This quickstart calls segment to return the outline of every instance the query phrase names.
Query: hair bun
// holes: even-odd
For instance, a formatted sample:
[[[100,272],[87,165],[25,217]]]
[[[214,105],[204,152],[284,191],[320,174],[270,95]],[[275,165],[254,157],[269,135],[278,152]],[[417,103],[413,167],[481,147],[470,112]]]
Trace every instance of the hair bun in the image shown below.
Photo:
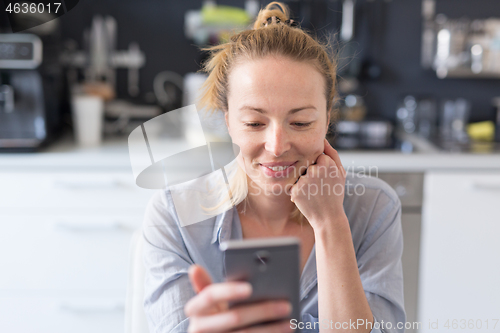
[[[289,18],[289,11],[288,7],[284,4],[279,2],[270,2],[264,9],[260,10],[253,27],[255,29],[266,27],[273,24],[284,24],[289,26],[294,27],[298,26],[298,22],[294,21]]]

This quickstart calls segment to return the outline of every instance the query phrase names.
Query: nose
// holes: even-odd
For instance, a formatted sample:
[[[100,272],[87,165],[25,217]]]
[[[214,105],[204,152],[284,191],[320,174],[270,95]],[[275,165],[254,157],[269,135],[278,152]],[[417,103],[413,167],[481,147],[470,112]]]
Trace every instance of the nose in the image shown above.
[[[291,145],[289,135],[285,128],[280,125],[273,125],[268,128],[268,132],[266,138],[265,149],[273,155],[277,157],[282,155],[289,150]]]

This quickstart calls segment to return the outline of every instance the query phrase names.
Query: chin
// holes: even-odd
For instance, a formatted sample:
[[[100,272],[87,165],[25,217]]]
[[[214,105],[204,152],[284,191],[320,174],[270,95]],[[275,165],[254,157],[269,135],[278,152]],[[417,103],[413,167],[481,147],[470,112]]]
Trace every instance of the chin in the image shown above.
[[[291,187],[293,183],[292,179],[277,179],[275,180],[268,180],[263,183],[261,182],[258,183],[259,185],[266,193],[278,195],[288,195],[285,191]]]

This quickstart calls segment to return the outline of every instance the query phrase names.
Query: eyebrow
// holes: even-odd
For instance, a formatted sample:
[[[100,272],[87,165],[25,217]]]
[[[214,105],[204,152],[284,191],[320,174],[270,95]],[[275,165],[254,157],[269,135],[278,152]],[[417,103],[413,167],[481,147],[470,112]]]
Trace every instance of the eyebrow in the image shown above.
[[[264,114],[268,113],[264,110],[263,109],[245,105],[240,108],[240,110],[246,110],[255,111]],[[306,106],[292,109],[287,113],[289,114],[293,114],[298,112],[302,110],[309,109],[313,109],[318,110],[312,105],[308,105]]]

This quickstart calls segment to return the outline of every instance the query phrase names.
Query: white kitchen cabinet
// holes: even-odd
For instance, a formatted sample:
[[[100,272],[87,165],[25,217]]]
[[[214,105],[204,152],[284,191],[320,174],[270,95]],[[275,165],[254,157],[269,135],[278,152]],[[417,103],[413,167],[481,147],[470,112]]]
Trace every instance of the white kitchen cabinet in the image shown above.
[[[78,294],[65,296],[53,295],[48,296],[17,294],[13,296],[7,296],[0,294],[0,331],[7,332],[37,333],[41,332],[60,333],[107,333],[124,331],[124,301],[122,296],[96,295],[90,296],[86,293],[81,292]]]
[[[21,208],[28,209],[35,208],[54,209],[58,211],[62,208],[83,208],[98,211],[104,209],[128,209],[137,208],[136,213],[144,209],[147,202],[151,195],[151,191],[142,189],[134,184],[132,172],[118,170],[105,171],[101,170],[91,171],[80,171],[68,169],[56,170],[52,172],[38,172],[34,170],[25,172],[9,171],[0,172],[0,183],[3,188],[0,192],[0,213],[2,208]]]
[[[141,220],[141,216],[121,216],[117,213],[116,215],[102,216],[104,215],[70,216],[2,216],[0,239],[0,265],[4,273],[0,275],[0,290],[111,290],[126,290],[126,275],[128,260],[127,255],[132,231],[139,227]]]
[[[124,331],[124,308],[128,270],[129,247],[133,231],[141,227],[145,208],[154,191],[142,189],[135,185],[132,173],[126,164],[122,168],[78,167],[61,167],[55,162],[53,168],[37,168],[35,155],[32,166],[0,168],[0,268],[0,332],[19,333],[33,332],[42,333],[73,332],[120,333]]]
[[[419,332],[500,332],[500,290],[498,286],[500,274],[500,172],[448,172],[428,172],[425,177],[420,270],[419,301],[418,317],[423,326]]]

